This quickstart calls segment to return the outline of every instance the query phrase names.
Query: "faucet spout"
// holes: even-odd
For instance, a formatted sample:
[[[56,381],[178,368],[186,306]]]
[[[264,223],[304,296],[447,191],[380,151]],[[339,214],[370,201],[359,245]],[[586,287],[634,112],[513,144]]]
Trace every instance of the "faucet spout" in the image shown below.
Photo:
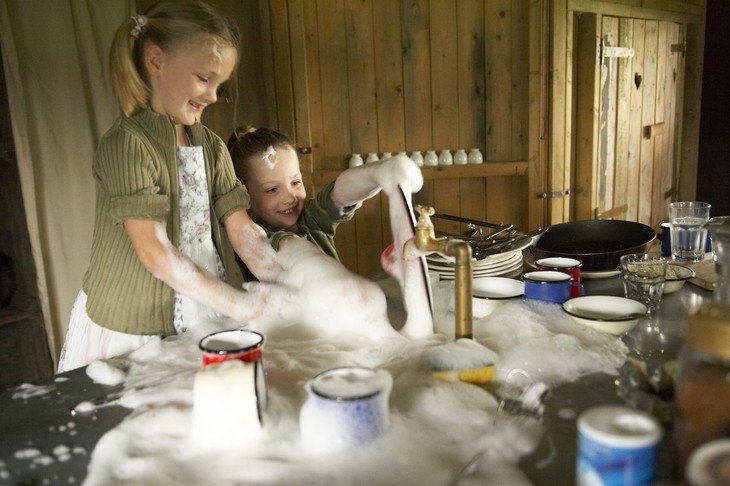
[[[444,237],[436,238],[434,232],[434,227],[430,217],[434,212],[434,208],[418,205],[414,208],[419,212],[419,218],[415,230],[415,236],[405,244],[403,251],[406,259],[413,257],[413,246],[425,254],[437,253],[455,258],[455,338],[473,338],[472,321],[472,278],[473,274],[471,245],[463,240],[451,239]]]

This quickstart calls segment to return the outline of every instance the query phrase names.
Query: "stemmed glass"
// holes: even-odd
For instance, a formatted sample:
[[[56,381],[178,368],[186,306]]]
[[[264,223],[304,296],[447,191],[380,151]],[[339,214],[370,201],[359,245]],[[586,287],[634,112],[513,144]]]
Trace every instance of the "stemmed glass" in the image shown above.
[[[626,297],[643,303],[647,308],[647,315],[639,319],[636,327],[626,335],[627,344],[638,354],[647,357],[662,354],[666,346],[666,338],[662,332],[657,314],[665,282],[667,262],[663,257],[646,254],[630,254],[620,257],[621,275]]]
[[[663,330],[658,312],[666,277],[667,261],[660,256],[641,254],[632,254],[621,257],[621,276],[626,297],[643,303],[647,308],[647,314],[641,317],[635,327],[622,338],[630,351],[629,362],[622,367],[616,382],[618,394],[630,405],[649,411],[662,420],[667,421],[671,416],[671,401],[667,387],[672,367],[668,365],[678,342]]]

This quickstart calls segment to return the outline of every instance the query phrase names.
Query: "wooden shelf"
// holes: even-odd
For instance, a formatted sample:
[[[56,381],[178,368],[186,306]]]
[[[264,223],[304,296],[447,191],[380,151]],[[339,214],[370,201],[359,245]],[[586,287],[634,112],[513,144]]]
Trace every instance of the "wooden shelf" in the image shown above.
[[[500,176],[523,176],[527,174],[529,163],[528,161],[504,161],[500,162],[485,162],[481,164],[421,167],[424,180],[438,180],[491,177]],[[315,186],[322,186],[336,179],[343,170],[322,170],[313,172],[313,182]]]

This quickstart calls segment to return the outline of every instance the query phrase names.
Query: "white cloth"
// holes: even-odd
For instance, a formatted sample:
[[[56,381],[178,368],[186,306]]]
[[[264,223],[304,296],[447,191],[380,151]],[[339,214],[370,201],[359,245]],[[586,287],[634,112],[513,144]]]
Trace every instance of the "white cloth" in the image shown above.
[[[179,250],[202,268],[225,280],[226,274],[221,260],[213,243],[210,221],[210,203],[202,147],[178,147],[179,178],[180,190],[180,239]],[[86,293],[80,291],[74,304],[64,345],[62,350],[58,368],[59,373],[87,365],[97,359],[105,359],[133,351],[153,339],[160,339],[160,336],[126,334],[104,328],[93,322],[86,312]],[[177,333],[185,332],[194,326],[199,320],[220,317],[217,312],[189,297],[176,292],[174,303],[174,325]]]
[[[87,295],[82,289],[78,294],[72,309],[67,336],[60,356],[58,369],[59,373],[85,366],[95,360],[117,356],[134,350],[154,339],[161,339],[157,336],[126,334],[104,328],[94,323],[88,316],[86,309]]]

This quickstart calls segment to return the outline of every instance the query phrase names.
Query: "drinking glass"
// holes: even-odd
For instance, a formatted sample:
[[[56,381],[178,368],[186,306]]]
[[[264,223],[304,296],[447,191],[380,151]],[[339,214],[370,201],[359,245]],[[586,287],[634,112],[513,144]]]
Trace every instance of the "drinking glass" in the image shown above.
[[[663,257],[644,254],[629,254],[621,257],[620,261],[622,278],[626,297],[644,303],[650,314],[659,307],[665,281],[667,262]]]
[[[671,253],[674,260],[689,262],[698,262],[704,259],[707,236],[707,229],[705,225],[709,218],[711,205],[709,203],[694,201],[670,202],[669,210],[671,229]]]

